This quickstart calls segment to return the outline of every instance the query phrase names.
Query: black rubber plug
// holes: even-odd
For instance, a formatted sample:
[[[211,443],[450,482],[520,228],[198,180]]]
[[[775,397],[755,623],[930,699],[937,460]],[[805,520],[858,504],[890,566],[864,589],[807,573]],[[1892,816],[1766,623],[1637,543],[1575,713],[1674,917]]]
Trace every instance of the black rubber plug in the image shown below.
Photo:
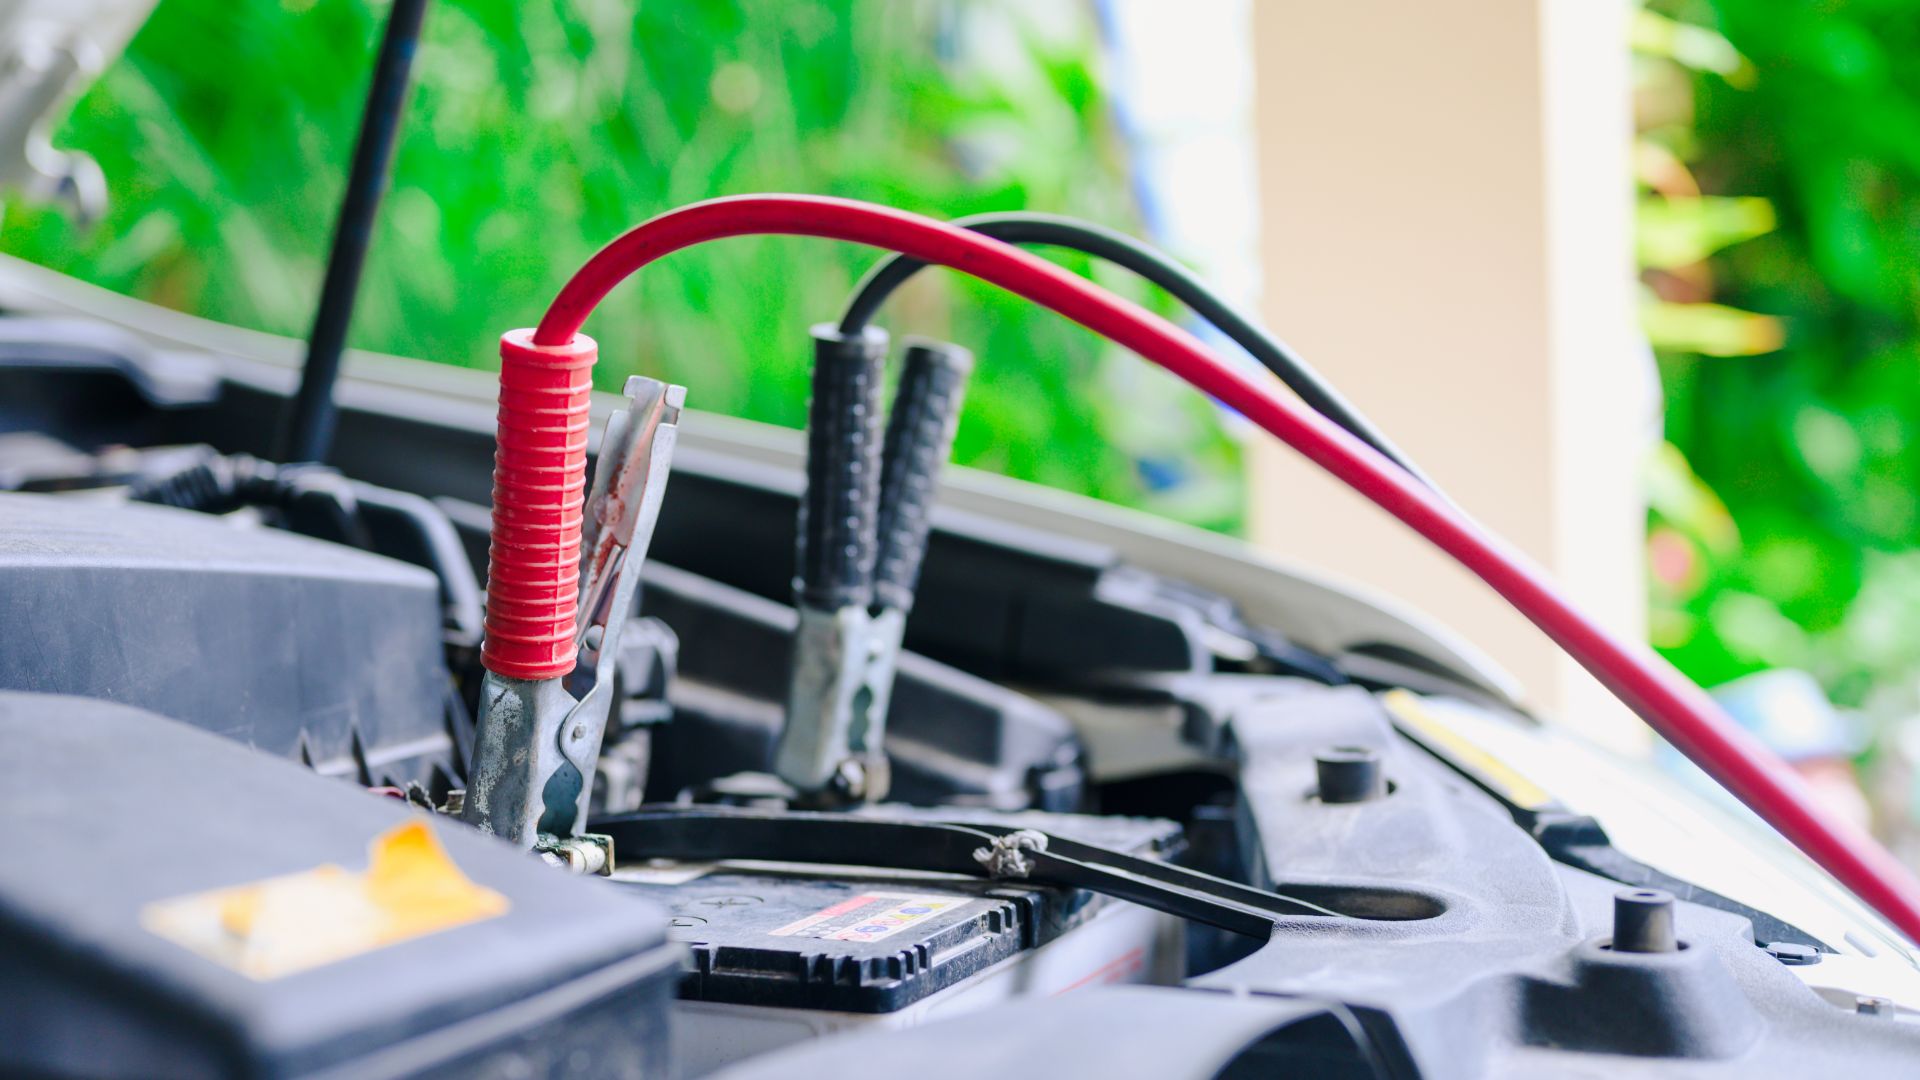
[[[1353,803],[1367,801],[1384,796],[1387,790],[1379,753],[1373,749],[1349,746],[1336,746],[1317,753],[1315,759],[1319,799],[1324,803]]]
[[[1615,893],[1614,902],[1612,950],[1616,952],[1639,953],[1668,953],[1680,949],[1675,926],[1675,902],[1672,894],[1656,889],[1629,889]]]

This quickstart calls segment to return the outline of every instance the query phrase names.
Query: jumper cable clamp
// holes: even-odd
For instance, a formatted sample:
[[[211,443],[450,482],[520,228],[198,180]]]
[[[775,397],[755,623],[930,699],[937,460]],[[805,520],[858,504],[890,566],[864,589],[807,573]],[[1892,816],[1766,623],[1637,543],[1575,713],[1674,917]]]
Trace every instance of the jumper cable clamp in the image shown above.
[[[480,723],[463,818],[478,827],[577,870],[606,873],[613,863],[610,843],[584,833],[595,768],[613,696],[619,636],[633,610],[639,575],[664,495],[685,389],[638,376],[626,385],[626,407],[608,419],[590,498],[581,499],[593,343],[582,335],[558,349],[533,346],[523,330],[504,338],[500,449],[496,458],[494,523]],[[509,384],[509,369],[525,383],[525,394]]]

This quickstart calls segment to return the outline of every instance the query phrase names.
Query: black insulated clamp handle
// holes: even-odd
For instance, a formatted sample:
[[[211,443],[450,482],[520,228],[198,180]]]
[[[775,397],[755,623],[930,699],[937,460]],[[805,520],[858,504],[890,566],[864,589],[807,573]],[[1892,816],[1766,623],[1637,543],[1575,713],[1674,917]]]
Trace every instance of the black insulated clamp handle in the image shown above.
[[[879,406],[887,344],[887,335],[874,327],[846,336],[830,323],[813,327],[815,361],[812,375],[806,464],[807,484],[800,506],[795,589],[800,604],[817,610],[834,610],[849,606],[867,607],[872,603],[879,490]]]
[[[930,519],[939,472],[950,456],[966,384],[974,363],[972,353],[958,346],[941,342],[915,341],[906,348],[901,375],[887,423],[880,480],[879,551],[875,574],[875,601],[881,606],[905,611],[911,608],[930,531]]]

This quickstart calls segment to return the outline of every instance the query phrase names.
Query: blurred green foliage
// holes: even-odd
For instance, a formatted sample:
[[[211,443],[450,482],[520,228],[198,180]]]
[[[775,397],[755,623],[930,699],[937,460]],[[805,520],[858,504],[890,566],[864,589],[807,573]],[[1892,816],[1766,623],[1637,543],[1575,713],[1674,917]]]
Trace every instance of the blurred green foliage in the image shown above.
[[[501,330],[533,322],[569,271],[619,230],[672,206],[715,195],[783,189],[871,199],[943,217],[1028,206],[1135,227],[1122,156],[1100,81],[1098,33],[1086,6],[931,0],[533,0],[440,0],[431,5],[390,193],[374,240],[351,341],[361,347],[486,368]],[[53,208],[9,204],[0,248],[117,290],[224,321],[296,336],[306,332],[385,5],[352,0],[164,0],[123,57],[76,104],[54,142],[95,155],[112,185],[109,217],[82,230]],[[1238,450],[1208,401],[1056,317],[950,274],[927,273],[901,294],[887,319],[896,329],[953,338],[982,356],[955,448],[958,461],[1231,530],[1242,521]],[[640,371],[688,383],[692,406],[795,427],[804,421],[808,325],[833,318],[874,251],[812,240],[741,238],[677,255],[616,292],[588,327],[603,344],[597,381],[605,389]]]
[[[1762,667],[1795,666],[1817,674],[1837,701],[1898,717],[1920,700],[1920,340],[1920,63],[1920,23],[1912,4],[1890,0],[1650,0],[1637,25],[1641,260],[1647,289],[1646,325],[1658,351],[1667,397],[1668,451],[1654,468],[1650,545],[1656,644],[1698,680],[1711,685]]]

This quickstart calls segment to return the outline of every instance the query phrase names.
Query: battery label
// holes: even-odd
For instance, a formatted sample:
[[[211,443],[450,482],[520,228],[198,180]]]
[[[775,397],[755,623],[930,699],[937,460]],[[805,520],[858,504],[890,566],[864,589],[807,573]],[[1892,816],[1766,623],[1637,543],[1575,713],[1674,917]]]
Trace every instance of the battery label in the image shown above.
[[[972,902],[964,897],[878,892],[870,892],[857,895],[769,932],[770,936],[788,936],[856,942],[876,941]]]

